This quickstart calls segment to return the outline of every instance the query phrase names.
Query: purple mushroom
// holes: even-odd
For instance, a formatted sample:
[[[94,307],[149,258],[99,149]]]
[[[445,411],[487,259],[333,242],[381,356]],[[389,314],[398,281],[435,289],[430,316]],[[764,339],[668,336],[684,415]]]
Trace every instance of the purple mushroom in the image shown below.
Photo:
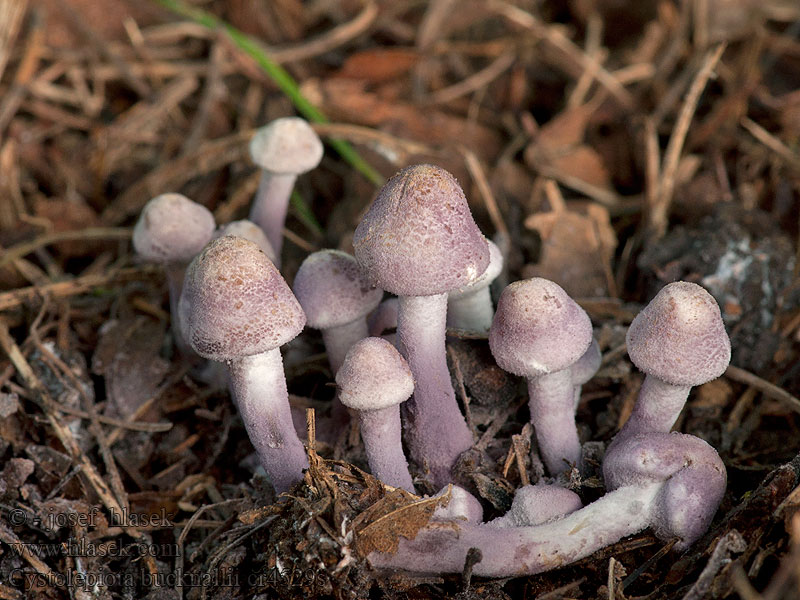
[[[507,371],[528,379],[530,415],[543,461],[552,476],[567,469],[570,462],[580,467],[581,448],[575,423],[574,390],[570,367],[575,364],[588,349],[592,340],[592,327],[588,315],[554,282],[539,277],[511,283],[501,294],[489,336],[490,349],[499,367]]]
[[[297,336],[305,324],[305,316],[298,302],[276,268],[255,243],[236,236],[226,236],[212,241],[192,262],[187,270],[180,302],[181,321],[188,341],[199,355],[209,359],[226,363],[229,371],[229,386],[250,438],[277,492],[282,492],[303,478],[303,469],[308,467],[305,450],[293,426],[282,360],[279,347]]]
[[[258,225],[246,219],[231,222],[218,227],[213,236],[214,239],[227,235],[231,235],[244,238],[257,244],[274,265],[277,259],[277,256],[265,233]]]
[[[205,207],[177,193],[169,193],[160,195],[148,201],[142,211],[133,231],[133,244],[136,251],[145,260],[161,264],[165,272],[168,286],[172,321],[172,329],[176,345],[184,356],[192,356],[193,353],[187,344],[179,326],[178,305],[185,272],[188,264],[203,248],[212,237],[215,225],[213,214]]]
[[[574,392],[574,403],[576,411],[580,401],[582,386],[590,380],[597,373],[602,361],[602,354],[599,348],[597,341],[593,338],[589,347],[577,362],[572,365],[571,370],[571,375]]]
[[[489,261],[488,245],[472,218],[463,192],[453,176],[443,169],[429,165],[418,165],[403,169],[385,184],[355,232],[353,244],[356,258],[364,271],[377,286],[398,296],[399,306],[397,335],[399,348],[407,360],[415,379],[414,397],[407,404],[404,414],[412,458],[421,466],[429,468],[435,484],[441,486],[451,481],[451,468],[460,454],[472,446],[472,435],[458,406],[447,366],[445,350],[445,330],[448,292],[465,287],[484,273]]]
[[[535,485],[526,485],[516,490],[512,505],[507,513],[486,523],[486,526],[495,527],[517,527],[539,525],[557,519],[582,508],[582,502],[577,494],[560,486],[539,483]]]
[[[342,251],[326,249],[310,254],[302,263],[294,279],[293,290],[306,315],[308,326],[321,330],[331,369],[334,375],[338,372],[349,349],[357,342],[369,336],[366,317],[381,301],[383,290],[373,286],[361,271],[354,257]]]
[[[250,143],[251,160],[263,170],[258,190],[251,208],[250,219],[264,230],[276,256],[280,258],[283,241],[283,230],[290,198],[297,176],[315,168],[321,160],[323,153],[322,142],[306,120],[296,117],[278,118],[257,130]]]
[[[385,340],[375,337],[368,337],[355,343],[347,354],[336,376],[340,400],[346,407],[357,411],[361,428],[361,434],[372,473],[385,484],[415,493],[407,462],[402,447],[400,414],[399,405],[410,397],[414,389],[413,377],[407,363],[393,346]]]
[[[422,573],[460,573],[469,550],[477,547],[483,558],[472,568],[475,575],[493,577],[508,577],[534,574],[560,567],[590,555],[599,549],[651,526],[660,539],[680,538],[675,548],[683,549],[696,540],[708,526],[724,493],[726,478],[724,466],[713,448],[698,438],[684,434],[651,433],[632,437],[618,448],[619,459],[612,458],[615,482],[620,486],[592,503],[561,518],[534,526],[499,527],[452,521],[447,528],[435,521],[419,531],[413,540],[402,538],[395,554],[374,552],[367,557],[373,567],[402,569]]]
[[[631,416],[617,435],[613,443],[637,433],[654,431],[667,432],[672,428],[684,405],[692,386],[701,385],[722,375],[729,364],[731,353],[730,341],[724,327],[719,307],[714,298],[699,285],[687,282],[677,282],[666,285],[636,317],[631,324],[626,337],[628,352],[633,363],[646,374]]]
[[[448,293],[447,324],[451,328],[485,333],[489,331],[494,313],[494,309],[491,297],[490,286],[502,271],[503,265],[503,256],[499,249],[491,240],[487,240],[490,258],[488,266],[482,275],[473,282],[462,288]]]

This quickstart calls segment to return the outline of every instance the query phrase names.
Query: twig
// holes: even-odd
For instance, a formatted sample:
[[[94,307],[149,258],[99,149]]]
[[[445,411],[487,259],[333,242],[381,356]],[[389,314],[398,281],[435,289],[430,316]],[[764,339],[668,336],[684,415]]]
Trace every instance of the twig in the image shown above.
[[[671,135],[664,155],[658,194],[654,203],[649,208],[647,215],[647,229],[653,240],[657,240],[663,236],[667,229],[669,209],[673,198],[677,171],[684,142],[700,98],[703,91],[726,47],[723,43],[710,50],[705,54],[702,64],[693,81],[687,93]]]
[[[464,157],[467,168],[475,181],[479,189],[486,208],[495,230],[502,235],[505,239],[509,239],[509,231],[503,219],[480,162],[477,157],[471,150],[461,147],[460,149]]]
[[[793,169],[800,170],[800,157],[795,153],[781,141],[757,123],[747,117],[743,117],[740,122],[743,128],[747,130],[753,137],[782,158]]]
[[[429,97],[429,103],[434,104],[445,104],[455,99],[486,87],[490,83],[511,67],[517,58],[516,52],[511,51],[501,55],[484,68],[457,83],[436,91]]]
[[[79,277],[70,281],[59,282],[42,286],[32,286],[0,293],[0,312],[13,309],[41,297],[48,296],[54,299],[65,298],[86,293],[98,288],[102,288],[127,282],[149,279],[162,274],[162,269],[151,264],[139,267],[126,268],[101,274],[95,273]]]
[[[765,380],[758,376],[750,372],[730,364],[723,375],[733,380],[752,386],[767,396],[782,403],[788,408],[796,412],[800,413],[800,400],[782,388]]]
[[[5,250],[0,258],[0,268],[11,262],[28,254],[39,248],[60,242],[69,241],[107,240],[130,239],[132,235],[132,228],[88,228],[86,229],[56,232],[41,235],[36,238]]]
[[[730,554],[734,552],[739,553],[746,551],[747,545],[745,540],[737,530],[732,529],[719,539],[705,567],[691,588],[682,599],[685,600],[701,600],[706,597],[717,574],[727,565],[731,562]]]

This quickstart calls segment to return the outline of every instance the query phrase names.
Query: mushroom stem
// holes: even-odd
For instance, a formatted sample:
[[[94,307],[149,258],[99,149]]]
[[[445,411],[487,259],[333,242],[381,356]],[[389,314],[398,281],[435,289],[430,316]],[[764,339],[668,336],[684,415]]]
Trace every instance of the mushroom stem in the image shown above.
[[[633,435],[650,432],[659,432],[668,433],[676,421],[686,401],[692,386],[682,386],[670,384],[651,375],[647,375],[644,380],[632,412],[630,416],[612,443],[616,443]]]
[[[472,293],[450,298],[448,303],[447,324],[452,327],[460,329],[467,329],[484,333],[489,331],[494,314],[494,310],[491,298],[490,288],[486,286],[476,290]]]
[[[450,470],[461,453],[469,449],[473,443],[472,435],[459,409],[451,382],[446,360],[445,329],[448,295],[444,293],[430,296],[399,296],[399,307],[397,332],[400,350],[406,359],[414,376],[415,388],[412,399],[407,403],[406,421],[411,457],[421,466],[430,468],[435,486],[443,486],[451,480]]]
[[[327,328],[321,330],[322,337],[326,350],[330,366],[334,376],[339,370],[349,349],[357,342],[369,336],[366,320],[363,316],[350,322],[340,325]]]
[[[455,527],[422,529],[414,540],[402,539],[395,555],[372,553],[367,557],[374,568],[397,568],[420,573],[454,573],[462,571],[467,552],[474,547],[482,552],[482,560],[472,569],[475,576],[504,577],[535,574],[565,565],[590,555],[599,549],[624,537],[645,529],[650,523],[653,504],[664,482],[652,482],[641,486],[629,486],[609,493],[585,507],[555,521],[541,525],[522,527],[499,527],[458,523]]]
[[[293,174],[277,174],[264,171],[261,176],[259,186],[251,210],[249,219],[258,225],[265,233],[275,253],[277,260],[275,264],[279,266],[283,240],[283,230],[288,210],[289,201],[297,176]]]
[[[165,274],[168,287],[169,299],[171,318],[171,328],[176,346],[183,357],[198,360],[197,355],[187,342],[181,330],[178,316],[179,314],[178,307],[185,274],[187,265],[183,264],[172,263],[165,265]]]
[[[416,494],[402,447],[399,403],[380,410],[358,411],[362,437],[371,471],[373,475],[388,485],[405,489],[405,490]]]
[[[568,463],[575,464],[580,470],[581,454],[581,447],[577,434],[574,407],[574,389],[570,368],[537,377],[528,379],[530,419],[535,428],[537,440],[542,458],[550,474],[554,475],[568,469]]]
[[[280,349],[276,348],[265,352],[229,362],[229,383],[232,395],[237,405],[248,434],[264,468],[278,493],[286,491],[303,477],[303,470],[309,467],[304,447],[293,426]]]

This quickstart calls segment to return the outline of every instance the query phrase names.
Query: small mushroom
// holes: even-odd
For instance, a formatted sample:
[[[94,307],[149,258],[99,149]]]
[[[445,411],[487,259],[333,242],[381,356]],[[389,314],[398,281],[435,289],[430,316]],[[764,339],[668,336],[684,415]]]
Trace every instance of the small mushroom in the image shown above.
[[[250,210],[250,220],[263,229],[278,259],[281,254],[283,239],[283,232],[289,201],[297,176],[315,168],[321,160],[323,153],[322,142],[306,120],[296,117],[286,117],[277,119],[257,130],[250,143],[251,160],[263,170],[258,190]],[[279,266],[279,259],[275,264]]]
[[[575,423],[574,392],[571,368],[589,348],[592,340],[592,327],[588,315],[554,282],[539,277],[511,283],[501,294],[489,336],[489,346],[498,366],[507,371],[528,378],[530,415],[543,461],[552,476],[568,469],[568,462],[580,467],[581,448]]]
[[[725,329],[718,305],[712,296],[699,285],[688,282],[676,282],[666,285],[631,323],[626,338],[628,353],[633,363],[646,374],[631,415],[612,443],[637,433],[656,431],[669,432],[677,419],[692,387],[704,384],[722,375],[729,364],[731,353],[730,341]]]
[[[242,219],[225,224],[218,227],[213,236],[214,239],[227,235],[231,235],[244,238],[257,244],[274,265],[278,257],[277,256],[265,233],[258,225],[247,219]]]
[[[278,493],[285,491],[303,478],[303,469],[308,467],[305,450],[293,426],[282,360],[279,347],[297,336],[305,324],[305,316],[298,302],[276,268],[255,243],[236,236],[225,236],[212,241],[192,262],[187,270],[180,302],[181,321],[188,341],[200,356],[228,364],[229,386],[247,431],[264,468]]]
[[[172,328],[176,345],[184,356],[194,355],[186,342],[179,326],[178,305],[186,268],[190,261],[199,253],[212,237],[215,225],[213,214],[205,207],[177,193],[167,193],[155,197],[146,203],[133,230],[133,245],[137,253],[145,260],[163,265],[168,285]]]
[[[312,253],[303,261],[294,279],[293,290],[306,315],[308,326],[320,330],[333,374],[337,373],[349,349],[358,341],[368,336],[366,317],[381,301],[383,290],[374,287],[362,273],[354,257],[342,251],[327,249]]]
[[[597,341],[593,338],[589,347],[579,360],[571,366],[572,383],[574,388],[574,399],[575,409],[577,410],[580,401],[582,386],[589,381],[597,373],[602,361],[602,354],[599,348]]]
[[[460,289],[448,292],[447,325],[452,328],[483,333],[488,332],[491,326],[494,310],[491,297],[490,286],[502,271],[503,265],[503,256],[499,249],[491,240],[487,240],[490,258],[488,266],[484,273],[473,282]]]
[[[355,343],[347,354],[336,376],[340,400],[347,407],[357,411],[368,461],[373,474],[385,484],[415,493],[407,462],[402,447],[399,405],[410,397],[414,389],[413,377],[406,362],[392,344],[381,338],[368,337]]]
[[[459,486],[453,484],[449,484],[432,497],[441,497],[449,493],[450,498],[447,504],[436,508],[431,518],[433,520],[444,521],[448,521],[457,519],[477,524],[481,523],[483,518],[483,508],[479,500],[469,492]]]
[[[583,506],[579,496],[570,490],[557,485],[539,483],[535,485],[526,485],[516,490],[511,507],[505,515],[489,521],[486,525],[493,527],[517,527],[539,525],[562,517],[579,509]]]
[[[420,466],[429,468],[435,485],[442,486],[451,481],[451,468],[460,454],[472,446],[472,434],[458,406],[446,361],[445,334],[448,291],[462,288],[475,280],[486,270],[489,260],[488,245],[471,216],[464,193],[452,175],[443,169],[428,164],[404,168],[384,185],[356,230],[353,242],[355,256],[364,272],[377,286],[398,296],[399,307],[397,333],[398,346],[408,362],[415,379],[415,391],[404,412],[411,456]]]
[[[617,541],[651,526],[660,540],[679,539],[675,549],[684,550],[707,529],[724,493],[726,482],[725,466],[712,447],[698,438],[684,434],[651,433],[634,436],[619,446],[617,458],[612,458],[615,482],[619,487],[592,503],[563,517],[539,525],[503,527],[454,521],[445,529],[438,523],[431,523],[419,531],[413,540],[401,538],[395,553],[372,552],[367,558],[373,567],[401,569],[421,573],[461,573],[469,550],[477,547],[482,557],[472,570],[475,575],[489,577],[513,577],[539,573],[575,562]]]

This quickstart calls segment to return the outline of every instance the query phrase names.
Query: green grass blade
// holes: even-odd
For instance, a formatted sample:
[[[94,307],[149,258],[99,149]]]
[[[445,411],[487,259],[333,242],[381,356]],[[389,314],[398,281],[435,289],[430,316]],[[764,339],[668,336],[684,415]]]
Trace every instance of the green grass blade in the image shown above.
[[[303,96],[297,83],[285,69],[270,59],[268,55],[248,36],[236,28],[206,11],[190,6],[179,0],[153,0],[173,12],[211,29],[224,31],[237,47],[253,58],[297,108],[298,112],[311,122],[325,123],[329,121],[325,115]],[[382,185],[384,180],[380,173],[364,160],[347,141],[331,138],[328,143],[350,165],[375,185]]]

